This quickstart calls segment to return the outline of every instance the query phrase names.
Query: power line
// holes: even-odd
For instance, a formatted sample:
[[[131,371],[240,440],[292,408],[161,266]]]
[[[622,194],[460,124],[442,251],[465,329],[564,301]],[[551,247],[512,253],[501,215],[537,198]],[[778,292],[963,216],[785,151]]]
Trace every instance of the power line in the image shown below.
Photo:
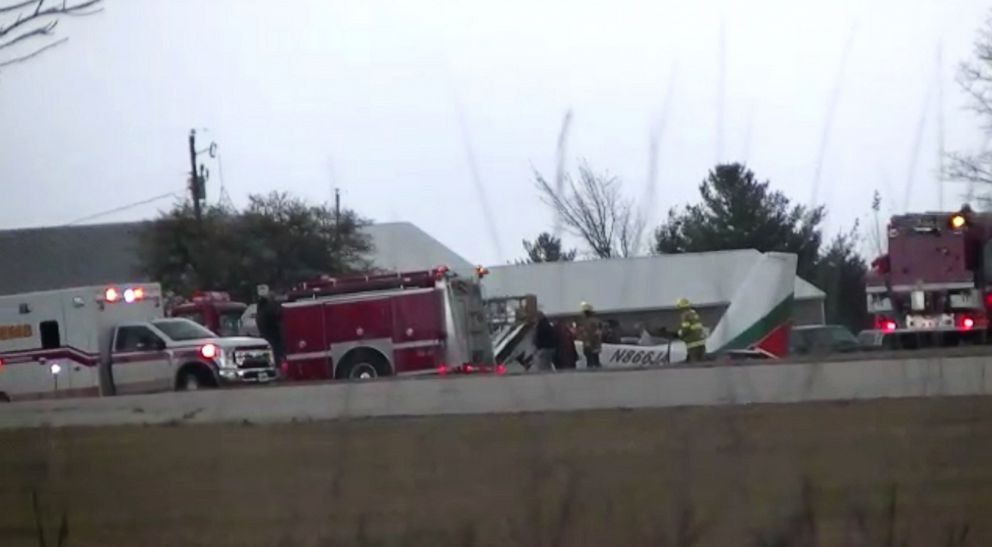
[[[828,102],[814,170],[814,175],[811,188],[810,208],[816,208],[823,166],[835,115],[852,47],[858,31],[858,24],[856,20],[852,25],[846,38]]]
[[[169,197],[178,197],[175,192],[171,192],[143,200],[124,205],[108,210],[79,218],[64,224],[64,226],[69,226],[83,222],[99,218],[147,204]]]

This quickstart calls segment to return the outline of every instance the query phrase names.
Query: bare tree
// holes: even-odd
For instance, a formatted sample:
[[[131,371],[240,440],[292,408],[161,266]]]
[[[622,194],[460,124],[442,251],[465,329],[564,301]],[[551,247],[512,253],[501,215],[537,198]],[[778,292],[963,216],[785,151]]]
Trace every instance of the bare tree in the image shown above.
[[[0,69],[29,60],[48,50],[66,42],[68,37],[55,39],[55,31],[60,19],[65,16],[85,16],[95,14],[102,10],[101,4],[103,0],[18,0],[0,4]]]
[[[958,69],[957,82],[970,98],[970,108],[982,119],[982,128],[986,134],[986,143],[992,138],[992,15],[986,21],[984,27],[980,30],[974,46],[974,58],[961,64]],[[974,187],[975,183],[992,184],[992,151],[981,150],[973,153],[953,153],[949,155],[946,176],[949,179],[969,182],[968,201],[974,197]]]
[[[564,174],[560,192],[539,173],[535,173],[537,184],[543,202],[551,207],[565,228],[585,241],[594,255],[601,258],[634,256],[639,252],[641,235],[643,231],[643,220],[635,210],[632,200],[624,197],[620,180],[607,174],[597,174],[583,161],[578,168],[578,181],[568,174]]]

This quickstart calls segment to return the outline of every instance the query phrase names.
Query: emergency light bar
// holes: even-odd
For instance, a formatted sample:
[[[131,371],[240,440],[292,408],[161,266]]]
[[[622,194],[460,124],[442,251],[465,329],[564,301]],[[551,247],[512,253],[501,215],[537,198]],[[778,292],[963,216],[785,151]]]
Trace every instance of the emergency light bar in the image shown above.
[[[120,288],[111,286],[105,289],[102,296],[102,300],[106,303],[116,303],[122,301],[126,303],[132,303],[144,300],[146,296],[145,288],[139,286],[137,287]]]
[[[225,292],[214,291],[200,292],[193,292],[192,301],[197,303],[204,302],[230,302],[230,295]]]

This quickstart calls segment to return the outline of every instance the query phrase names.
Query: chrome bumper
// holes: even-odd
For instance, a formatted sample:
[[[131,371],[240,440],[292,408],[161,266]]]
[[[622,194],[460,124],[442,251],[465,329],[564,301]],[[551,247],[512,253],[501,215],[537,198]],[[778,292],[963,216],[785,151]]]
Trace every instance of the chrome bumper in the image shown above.
[[[268,383],[277,380],[279,376],[277,369],[273,368],[232,369],[219,369],[218,376],[221,382],[227,384],[241,384]]]

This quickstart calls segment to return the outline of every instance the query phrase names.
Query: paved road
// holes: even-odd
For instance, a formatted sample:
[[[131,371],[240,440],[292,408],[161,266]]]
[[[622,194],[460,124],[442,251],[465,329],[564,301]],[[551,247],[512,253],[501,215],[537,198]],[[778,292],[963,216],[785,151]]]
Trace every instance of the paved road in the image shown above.
[[[338,383],[118,397],[27,402],[0,406],[0,428],[6,428],[228,422],[292,422],[354,417],[556,411],[610,408],[635,408],[866,399],[896,397],[992,395],[992,358],[984,356],[922,358],[707,367],[486,377],[453,377],[410,380],[388,380],[365,383]]]

